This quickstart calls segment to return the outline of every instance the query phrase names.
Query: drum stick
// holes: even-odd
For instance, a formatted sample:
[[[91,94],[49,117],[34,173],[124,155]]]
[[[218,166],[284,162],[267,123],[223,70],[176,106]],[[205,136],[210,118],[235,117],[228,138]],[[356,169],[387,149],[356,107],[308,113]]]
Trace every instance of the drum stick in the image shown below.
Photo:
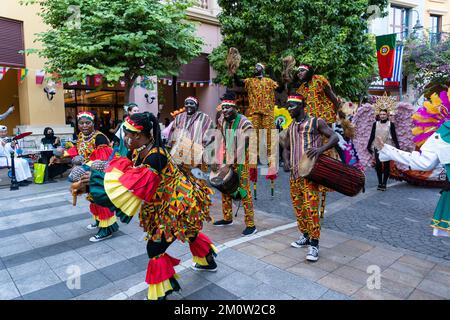
[[[73,194],[72,195],[73,199],[72,197],[73,202],[73,206],[76,206],[77,202],[77,195],[76,191],[71,193]]]

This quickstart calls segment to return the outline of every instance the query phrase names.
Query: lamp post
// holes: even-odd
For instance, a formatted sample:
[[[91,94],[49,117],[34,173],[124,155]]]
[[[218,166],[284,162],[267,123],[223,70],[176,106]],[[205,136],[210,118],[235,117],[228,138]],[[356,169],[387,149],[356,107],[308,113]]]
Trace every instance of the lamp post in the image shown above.
[[[412,12],[416,12],[417,14],[417,18],[416,23],[412,29],[413,29],[413,31],[411,35],[412,38],[416,38],[417,32],[422,29],[423,29],[423,27],[420,22],[420,15],[418,11],[414,9],[412,9]]]

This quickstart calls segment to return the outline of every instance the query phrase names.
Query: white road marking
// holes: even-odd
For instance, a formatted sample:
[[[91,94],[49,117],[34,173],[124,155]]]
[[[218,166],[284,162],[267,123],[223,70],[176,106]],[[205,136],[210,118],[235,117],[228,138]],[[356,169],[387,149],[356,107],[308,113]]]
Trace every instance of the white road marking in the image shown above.
[[[378,227],[367,224],[366,223],[366,227],[374,230],[379,230],[379,228]]]
[[[414,222],[417,223],[420,221],[412,219],[411,218],[405,217],[404,219],[408,221]]]
[[[60,193],[56,193],[48,195],[36,197],[31,198],[27,198],[19,200],[19,202],[25,202],[37,200],[47,198],[55,197],[56,196],[67,195],[70,193],[68,192],[64,192]]]

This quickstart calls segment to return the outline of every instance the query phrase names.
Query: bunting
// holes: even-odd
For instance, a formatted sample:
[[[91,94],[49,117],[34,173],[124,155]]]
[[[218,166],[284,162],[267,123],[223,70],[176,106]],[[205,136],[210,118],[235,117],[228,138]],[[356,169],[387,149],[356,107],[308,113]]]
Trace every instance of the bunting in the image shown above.
[[[8,67],[0,67],[0,80],[2,80],[4,76],[5,76],[7,72],[10,68]]]
[[[17,73],[18,77],[18,82],[19,84],[24,81],[24,80],[26,77],[28,73],[28,69],[24,68],[20,68]]]
[[[38,85],[42,85],[45,77],[45,71],[43,70],[36,70],[36,78],[35,83]]]

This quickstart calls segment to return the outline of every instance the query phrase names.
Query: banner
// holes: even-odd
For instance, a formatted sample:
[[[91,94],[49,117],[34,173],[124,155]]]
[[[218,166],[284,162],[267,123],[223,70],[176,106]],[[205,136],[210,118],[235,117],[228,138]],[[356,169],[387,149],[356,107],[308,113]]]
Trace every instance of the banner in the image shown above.
[[[24,80],[28,73],[28,69],[22,68],[20,70],[19,68],[17,73],[18,77],[18,83],[20,83]]]
[[[379,74],[382,79],[387,78],[391,78],[393,73],[394,61],[395,54],[396,34],[389,34],[387,35],[377,36],[376,39],[377,56],[379,69]]]
[[[36,70],[36,84],[38,85],[42,85],[45,77],[45,71],[43,70]]]
[[[10,68],[8,67],[0,67],[0,80],[2,80],[4,76]]]

